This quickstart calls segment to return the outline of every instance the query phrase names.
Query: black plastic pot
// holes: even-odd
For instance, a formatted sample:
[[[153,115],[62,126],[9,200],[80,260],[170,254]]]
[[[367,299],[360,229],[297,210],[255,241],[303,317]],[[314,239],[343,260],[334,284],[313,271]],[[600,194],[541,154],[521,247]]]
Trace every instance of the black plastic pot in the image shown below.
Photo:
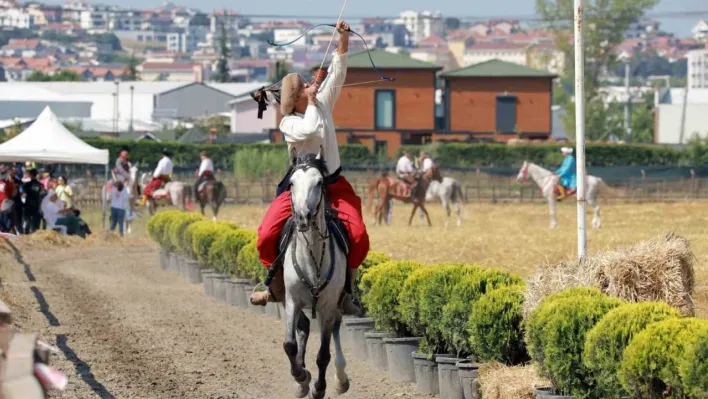
[[[388,369],[390,377],[395,381],[404,382],[416,382],[416,375],[412,353],[418,349],[420,342],[423,339],[419,337],[407,337],[405,338],[385,338],[384,343],[386,347],[386,354],[388,362]]]
[[[196,261],[191,259],[185,258],[186,272],[186,277],[187,281],[191,284],[197,284],[201,282],[201,269],[200,264]]]
[[[213,296],[213,275],[217,273],[212,269],[202,269],[201,271],[203,284],[204,288],[204,293],[208,296]]]
[[[388,362],[385,345],[384,344],[384,338],[388,338],[393,337],[394,334],[371,331],[364,333],[364,335],[366,342],[368,356],[370,361],[372,362],[375,368],[381,371],[388,371]]]
[[[439,392],[439,388],[438,367],[436,362],[429,360],[427,355],[416,352],[412,352],[412,356],[414,367],[416,386],[418,391],[424,394],[437,395]]]
[[[161,269],[166,270],[169,266],[169,253],[168,253],[164,251],[160,251],[159,254],[159,262]]]
[[[566,395],[558,394],[554,393],[553,388],[536,388],[535,393],[536,399],[575,399],[575,397]]]
[[[457,362],[458,373],[460,384],[462,387],[464,399],[480,399],[481,397],[479,379],[479,365],[468,360],[466,361]]]
[[[231,300],[229,303],[234,306],[243,309],[248,309],[249,298],[248,298],[246,293],[244,287],[252,284],[252,281],[247,279],[237,279],[230,279],[226,289],[231,289]]]
[[[460,383],[457,363],[466,360],[454,357],[450,357],[450,355],[436,355],[436,362],[438,365],[439,391],[440,399],[464,399],[464,394]]]
[[[347,326],[348,326],[351,339],[351,347],[354,357],[359,360],[368,360],[368,356],[365,333],[374,330],[374,320],[370,318],[354,318],[347,321]]]
[[[281,318],[278,306],[278,304],[274,302],[268,302],[266,306],[265,307],[265,314],[272,317],[279,319]]]

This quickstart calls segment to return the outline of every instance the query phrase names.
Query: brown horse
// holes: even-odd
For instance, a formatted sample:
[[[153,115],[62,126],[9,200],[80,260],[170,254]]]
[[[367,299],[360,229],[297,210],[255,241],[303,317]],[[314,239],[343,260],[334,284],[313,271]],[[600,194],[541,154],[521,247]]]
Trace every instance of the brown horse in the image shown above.
[[[210,205],[213,212],[213,220],[216,220],[220,207],[225,200],[227,195],[226,188],[222,182],[215,180],[210,180],[202,184],[204,185],[202,190],[196,193],[196,199],[200,206],[202,215],[205,215],[205,208],[208,203]]]
[[[425,201],[426,193],[431,182],[434,181],[442,182],[442,177],[438,166],[434,164],[431,168],[426,171],[421,177],[414,197],[408,184],[400,180],[389,177],[385,174],[371,183],[368,190],[368,209],[371,214],[375,192],[378,194],[378,201],[373,214],[376,219],[378,224],[382,224],[383,216],[388,213],[389,201],[395,199],[407,204],[412,202],[413,208],[409,220],[409,227],[411,224],[416,211],[419,207],[426,216],[429,226],[432,226],[429,215],[425,206]]]

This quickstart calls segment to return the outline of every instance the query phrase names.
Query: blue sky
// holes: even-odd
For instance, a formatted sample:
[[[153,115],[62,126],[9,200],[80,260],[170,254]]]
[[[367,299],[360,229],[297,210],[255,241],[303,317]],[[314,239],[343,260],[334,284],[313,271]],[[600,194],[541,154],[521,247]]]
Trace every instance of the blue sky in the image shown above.
[[[447,16],[502,17],[526,17],[535,15],[535,0],[407,0],[403,1],[391,0],[349,0],[343,17],[352,16],[392,16],[405,9],[420,10],[438,10]],[[225,7],[233,9],[245,14],[311,15],[337,16],[342,6],[344,0],[272,0],[262,1],[230,0],[172,0],[177,4],[200,8],[205,11]],[[660,4],[651,12],[657,13],[683,11],[704,12],[695,16],[683,17],[659,18],[663,29],[684,36],[689,35],[691,27],[701,18],[708,19],[708,0],[661,0]],[[127,7],[153,7],[161,4],[162,0],[123,0],[117,1],[101,0],[106,3],[118,3]],[[63,3],[65,0],[48,0],[53,3]]]

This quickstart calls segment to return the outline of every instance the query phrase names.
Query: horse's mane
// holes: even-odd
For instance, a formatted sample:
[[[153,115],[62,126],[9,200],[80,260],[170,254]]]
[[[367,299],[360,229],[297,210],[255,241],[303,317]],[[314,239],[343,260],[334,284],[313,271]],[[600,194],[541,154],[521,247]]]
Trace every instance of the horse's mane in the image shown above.
[[[326,163],[324,159],[317,159],[317,154],[308,153],[307,155],[297,157],[294,168],[297,169],[304,169],[315,168],[321,173],[323,177],[327,175],[327,170]]]

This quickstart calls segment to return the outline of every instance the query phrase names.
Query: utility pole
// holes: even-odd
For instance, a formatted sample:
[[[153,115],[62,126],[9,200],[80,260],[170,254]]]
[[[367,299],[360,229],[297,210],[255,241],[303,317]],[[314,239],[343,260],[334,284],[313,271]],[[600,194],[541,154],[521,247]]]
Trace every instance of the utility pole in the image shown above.
[[[624,125],[626,133],[626,137],[625,140],[627,143],[631,142],[631,135],[632,131],[631,122],[631,104],[630,81],[630,73],[631,67],[629,61],[625,61],[625,91],[626,97],[624,111]]]
[[[583,16],[583,0],[574,0],[574,29],[575,83],[575,107],[576,139],[576,173],[578,178],[577,185],[577,230],[578,257],[581,262],[586,255],[587,243],[586,220],[586,198],[585,141],[585,110],[584,67]]]
[[[679,138],[679,145],[682,145],[684,142],[684,136],[687,107],[689,88],[689,80],[687,75],[686,80],[686,84],[683,98],[682,111],[680,127]]]
[[[129,131],[132,132],[134,128],[133,123],[134,100],[134,85],[130,85],[130,120]]]

